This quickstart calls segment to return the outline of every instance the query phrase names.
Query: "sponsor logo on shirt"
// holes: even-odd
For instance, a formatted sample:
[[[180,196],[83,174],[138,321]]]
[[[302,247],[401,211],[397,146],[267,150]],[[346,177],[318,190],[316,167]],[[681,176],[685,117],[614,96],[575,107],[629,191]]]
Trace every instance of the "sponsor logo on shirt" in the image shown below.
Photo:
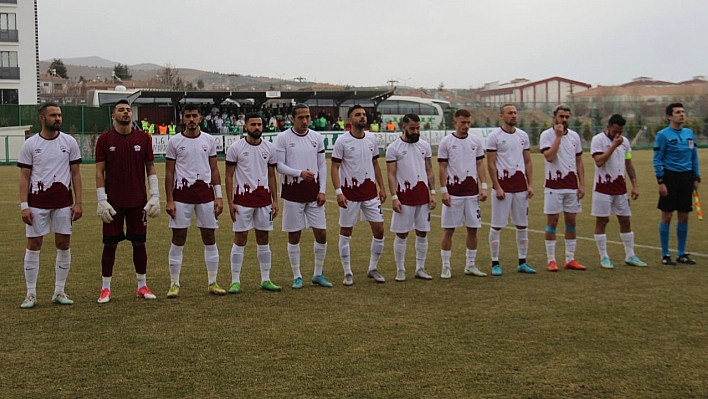
[[[135,145],[134,148],[135,151],[138,152],[141,150],[141,146],[139,145]]]
[[[244,151],[242,154],[242,156],[247,157],[249,156],[249,151]]]
[[[116,151],[116,147],[115,146],[111,146],[110,148],[109,146],[109,151],[113,152]]]
[[[40,154],[42,153],[42,149],[38,148],[34,150],[35,154]]]

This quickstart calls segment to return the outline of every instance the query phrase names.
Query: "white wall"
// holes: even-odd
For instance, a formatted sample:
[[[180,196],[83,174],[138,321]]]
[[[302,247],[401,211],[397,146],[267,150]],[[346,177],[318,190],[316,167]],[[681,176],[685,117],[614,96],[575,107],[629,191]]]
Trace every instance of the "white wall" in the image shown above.
[[[15,13],[18,33],[18,43],[0,42],[0,51],[14,51],[18,52],[18,65],[20,69],[20,80],[0,79],[0,88],[5,89],[15,89],[19,90],[19,104],[37,104],[38,100],[37,95],[37,62],[36,45],[34,1],[30,0],[20,0],[17,5],[0,3],[0,13]]]

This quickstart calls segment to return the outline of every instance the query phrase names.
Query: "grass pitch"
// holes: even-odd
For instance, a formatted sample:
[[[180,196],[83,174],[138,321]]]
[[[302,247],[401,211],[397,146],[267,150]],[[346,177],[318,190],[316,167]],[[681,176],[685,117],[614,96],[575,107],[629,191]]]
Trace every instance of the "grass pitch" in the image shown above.
[[[609,252],[615,264],[615,271],[601,270],[593,238],[594,219],[590,216],[590,195],[583,200],[584,211],[578,218],[578,248],[576,256],[589,270],[546,273],[543,234],[542,156],[533,154],[536,195],[530,203],[530,247],[528,261],[540,273],[526,276],[515,273],[516,249],[513,230],[503,230],[501,246],[502,277],[464,277],[464,230],[457,231],[453,241],[453,279],[439,280],[439,207],[433,213],[427,269],[435,278],[431,283],[413,279],[414,241],[409,236],[407,264],[409,281],[394,283],[393,234],[386,232],[385,250],[379,268],[388,281],[378,285],[365,277],[371,235],[367,224],[357,224],[351,244],[355,286],[343,288],[337,247],[338,213],[331,186],[328,195],[328,251],[324,273],[337,285],[330,290],[309,285],[312,268],[312,233],[303,233],[301,248],[305,288],[297,292],[289,288],[292,278],[286,251],[286,234],[279,231],[280,219],[271,237],[274,282],[284,286],[283,293],[260,292],[254,237],[251,233],[242,273],[243,293],[224,297],[207,296],[202,246],[196,227],[191,227],[185,251],[181,295],[176,301],[165,298],[169,283],[167,256],[171,235],[165,214],[148,223],[148,284],[159,299],[150,301],[135,299],[135,280],[129,243],[120,244],[114,273],[112,302],[103,306],[95,303],[100,287],[101,222],[95,216],[94,165],[83,165],[84,218],[76,223],[72,240],[73,260],[66,291],[77,302],[67,308],[50,304],[54,275],[53,236],[46,237],[41,257],[37,307],[28,311],[18,308],[25,294],[22,260],[26,241],[17,198],[19,172],[15,166],[0,167],[0,228],[3,244],[0,248],[0,336],[0,397],[252,397],[370,397],[513,398],[708,397],[708,277],[708,228],[691,213],[688,249],[699,265],[667,267],[659,263],[657,192],[651,165],[652,151],[636,151],[633,160],[639,175],[640,198],[632,204],[637,256],[649,263],[649,268],[625,267],[616,218],[608,227]],[[226,287],[230,281],[229,254],[233,237],[226,213],[217,234],[221,257],[219,283]],[[488,224],[479,230],[478,266],[489,273]],[[586,152],[585,159],[588,194],[592,183],[592,161]],[[490,201],[483,204],[483,221],[490,221]],[[387,227],[391,216],[390,199],[384,204]],[[559,240],[556,254],[561,258],[565,247]],[[705,169],[708,150],[700,150]],[[670,242],[675,249],[675,219]],[[164,177],[164,165],[158,165],[158,175]]]

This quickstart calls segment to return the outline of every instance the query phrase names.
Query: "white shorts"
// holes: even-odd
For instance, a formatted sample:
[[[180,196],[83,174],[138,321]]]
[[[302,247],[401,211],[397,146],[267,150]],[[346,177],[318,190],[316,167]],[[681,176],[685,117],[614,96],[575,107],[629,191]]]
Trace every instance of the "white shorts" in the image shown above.
[[[629,198],[627,194],[617,195],[610,195],[593,191],[591,215],[597,217],[608,217],[612,215],[623,216],[631,216],[631,212]]]
[[[175,201],[175,218],[169,218],[169,228],[174,228],[181,229],[191,227],[192,215],[196,214],[196,224],[198,228],[214,229],[218,228],[218,221],[214,214],[214,201],[201,204],[193,204],[183,203]]]
[[[391,226],[390,231],[396,233],[407,233],[414,229],[416,230],[425,232],[430,231],[430,209],[428,204],[425,204],[417,206],[409,206],[401,204],[402,210],[400,213],[394,212],[391,221]]]
[[[577,191],[569,192],[560,192],[546,189],[544,192],[544,213],[547,215],[559,214],[563,212],[570,213],[580,213],[582,210],[581,203],[577,195]]]
[[[31,238],[44,236],[50,232],[50,223],[51,225],[51,231],[58,234],[70,235],[72,233],[71,206],[67,207],[54,209],[43,209],[31,207],[29,209],[31,210],[33,218],[33,225],[26,225],[26,237]]]
[[[270,205],[262,207],[248,207],[236,205],[239,213],[236,216],[236,220],[233,224],[233,232],[241,232],[248,231],[254,228],[261,231],[273,231],[273,223],[272,206]]]
[[[343,208],[339,207],[340,214],[339,219],[339,225],[346,228],[353,227],[357,222],[359,215],[361,215],[361,221],[378,222],[383,222],[383,214],[380,201],[378,197],[365,201],[348,201],[347,208]]]
[[[481,209],[480,209],[478,197],[460,197],[450,196],[451,200],[451,206],[446,206],[441,202],[442,206],[441,223],[441,228],[457,228],[464,225],[471,228],[481,228]]]
[[[325,206],[317,206],[317,201],[302,203],[289,201],[284,199],[282,226],[282,231],[287,232],[296,232],[307,228],[326,229]]]
[[[502,200],[497,199],[492,189],[490,197],[491,197],[492,210],[491,227],[498,228],[505,227],[508,223],[510,213],[512,222],[515,226],[528,226],[528,191],[512,193],[505,193],[505,198]]]

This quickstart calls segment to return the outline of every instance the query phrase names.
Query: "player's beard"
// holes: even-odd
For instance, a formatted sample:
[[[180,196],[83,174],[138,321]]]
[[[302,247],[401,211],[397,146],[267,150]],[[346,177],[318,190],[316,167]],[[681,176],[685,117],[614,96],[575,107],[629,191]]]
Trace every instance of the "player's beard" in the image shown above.
[[[420,135],[409,135],[408,132],[404,132],[405,138],[406,136],[406,141],[410,142],[411,143],[415,143],[419,141],[420,137]]]
[[[366,127],[366,121],[360,121],[356,123],[356,126],[360,129],[365,129]]]
[[[56,123],[51,125],[46,123],[44,124],[44,128],[49,131],[53,131],[57,132],[61,130],[61,122],[56,122]]]
[[[262,134],[262,132],[258,131],[251,132],[247,130],[247,132],[248,136],[255,140],[257,140],[261,138]]]

